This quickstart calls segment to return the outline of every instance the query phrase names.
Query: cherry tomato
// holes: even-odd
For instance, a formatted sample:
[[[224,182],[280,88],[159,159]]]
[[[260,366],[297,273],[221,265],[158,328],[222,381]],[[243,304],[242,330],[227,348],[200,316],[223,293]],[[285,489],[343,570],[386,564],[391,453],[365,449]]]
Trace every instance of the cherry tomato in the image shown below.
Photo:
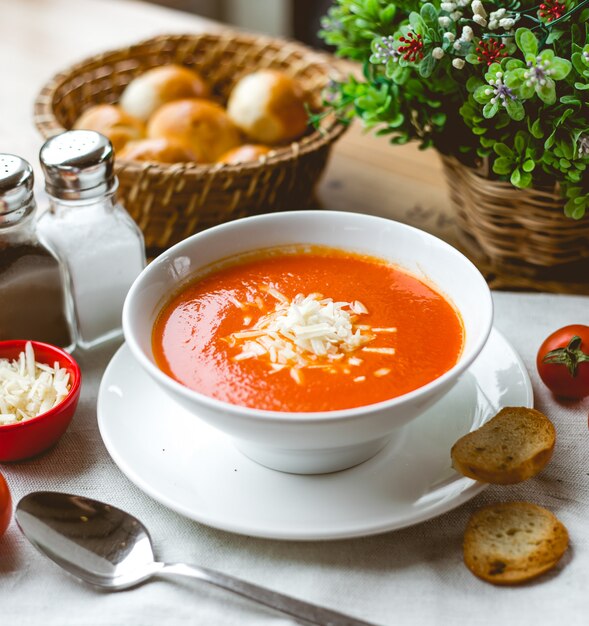
[[[589,326],[576,324],[564,327],[554,332],[542,343],[537,356],[537,366],[540,377],[547,386],[555,395],[573,399],[579,399],[589,395]]]
[[[8,526],[12,515],[12,502],[10,492],[7,484],[1,473],[0,476],[0,536],[2,535]]]

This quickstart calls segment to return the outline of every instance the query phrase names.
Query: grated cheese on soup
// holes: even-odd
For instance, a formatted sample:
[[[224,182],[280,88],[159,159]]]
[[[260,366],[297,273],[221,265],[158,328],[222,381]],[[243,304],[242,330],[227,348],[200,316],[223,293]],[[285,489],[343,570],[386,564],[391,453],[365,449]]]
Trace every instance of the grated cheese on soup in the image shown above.
[[[36,362],[34,351],[31,343],[27,342],[25,349],[16,360],[0,359],[0,425],[16,423],[33,418],[49,410],[58,404],[66,397],[70,390],[69,373],[56,362],[52,367],[46,364]]]
[[[272,374],[288,367],[291,377],[301,385],[303,381],[302,368],[320,368],[332,373],[338,370],[348,374],[352,371],[347,366],[359,366],[363,360],[350,354],[357,350],[362,350],[390,355],[394,355],[394,348],[370,348],[364,347],[376,338],[376,332],[390,333],[395,332],[396,328],[382,328],[374,329],[367,325],[356,324],[357,317],[369,312],[360,301],[346,302],[336,302],[318,293],[307,295],[297,294],[292,301],[273,287],[260,287],[277,300],[274,310],[260,317],[253,326],[249,326],[252,318],[244,318],[245,330],[233,333],[224,339],[232,346],[239,346],[242,350],[233,358],[237,361],[254,358],[263,358],[269,361]],[[243,302],[237,305],[243,308]]]

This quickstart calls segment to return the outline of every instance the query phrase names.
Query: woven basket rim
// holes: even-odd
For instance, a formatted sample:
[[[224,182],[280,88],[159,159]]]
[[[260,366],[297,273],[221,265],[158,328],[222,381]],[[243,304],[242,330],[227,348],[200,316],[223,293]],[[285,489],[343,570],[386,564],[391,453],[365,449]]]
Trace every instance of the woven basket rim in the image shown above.
[[[229,39],[256,45],[287,45],[298,51],[309,59],[309,65],[324,66],[326,75],[338,76],[341,72],[328,54],[316,51],[296,41],[263,35],[252,34],[230,29],[195,33],[169,33],[146,38],[128,45],[116,47],[84,58],[54,74],[41,88],[35,97],[33,120],[41,136],[46,139],[67,130],[56,120],[52,107],[54,93],[65,83],[87,66],[103,59],[106,63],[110,57],[128,49],[129,57],[133,57],[133,50],[148,46],[174,41],[209,39]],[[181,171],[189,175],[217,174],[221,172],[234,173],[267,165],[277,164],[295,159],[301,155],[332,143],[347,129],[348,125],[331,114],[324,119],[324,126],[287,145],[278,146],[267,155],[258,160],[233,165],[220,163],[200,164],[191,162],[166,164],[153,161],[146,162],[122,159],[116,159],[117,169],[122,168],[129,172],[135,171],[142,172],[146,170],[155,175]]]
[[[470,166],[466,164],[454,155],[440,153],[441,160],[446,162],[451,167],[458,167],[472,175],[498,187],[517,194],[518,193],[526,192],[526,189],[521,189],[517,188],[508,181],[495,178],[489,176],[490,169],[487,156],[481,160],[477,166]],[[536,194],[560,198],[560,186],[557,180],[554,184],[542,186],[536,186],[528,189]]]

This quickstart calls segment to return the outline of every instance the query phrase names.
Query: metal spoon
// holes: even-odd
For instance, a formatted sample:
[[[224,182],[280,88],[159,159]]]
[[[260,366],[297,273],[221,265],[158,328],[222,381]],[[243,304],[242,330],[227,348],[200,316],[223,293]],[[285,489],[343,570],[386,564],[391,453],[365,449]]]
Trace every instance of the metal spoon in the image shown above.
[[[284,595],[209,569],[180,563],[166,564],[155,561],[149,533],[139,520],[127,513],[110,505],[80,496],[54,492],[34,492],[22,498],[16,508],[15,518],[20,529],[36,548],[77,578],[106,590],[121,590],[137,585],[153,576],[184,575],[212,584],[309,623],[325,626],[373,626],[366,622]]]

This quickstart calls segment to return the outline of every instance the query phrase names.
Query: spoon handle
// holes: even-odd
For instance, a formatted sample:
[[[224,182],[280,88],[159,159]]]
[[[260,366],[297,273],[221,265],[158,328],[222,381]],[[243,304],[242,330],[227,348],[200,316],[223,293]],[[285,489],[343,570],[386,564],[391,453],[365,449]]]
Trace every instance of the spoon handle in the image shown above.
[[[166,564],[157,571],[157,575],[181,575],[198,579],[237,594],[286,614],[320,626],[376,626],[367,622],[279,593],[209,569],[179,563],[177,564]]]

